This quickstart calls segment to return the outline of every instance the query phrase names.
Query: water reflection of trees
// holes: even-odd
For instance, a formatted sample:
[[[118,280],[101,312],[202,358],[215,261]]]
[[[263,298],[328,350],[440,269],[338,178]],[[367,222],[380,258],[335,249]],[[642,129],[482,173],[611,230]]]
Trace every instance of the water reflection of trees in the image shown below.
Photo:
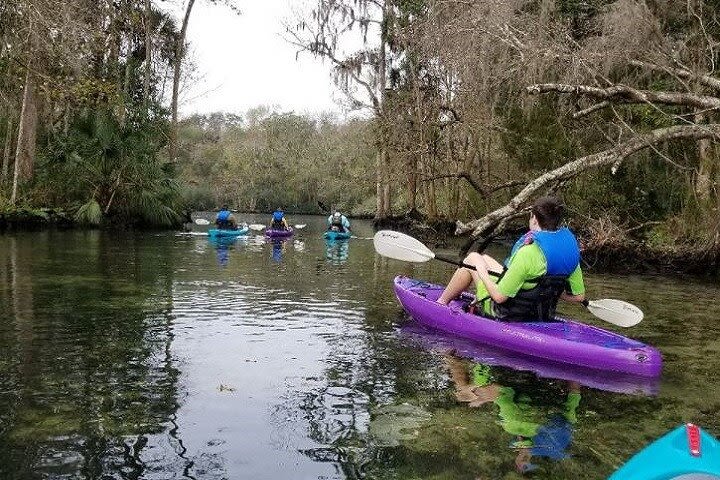
[[[81,232],[60,236],[47,233],[0,238],[0,275],[3,279],[0,340],[4,358],[0,366],[0,444],[0,469],[3,478],[37,478],[55,476],[93,478],[140,478],[148,467],[143,457],[150,436],[165,431],[178,406],[178,373],[170,349],[173,339],[172,324],[172,257],[144,248],[132,235],[119,240],[94,232]]]

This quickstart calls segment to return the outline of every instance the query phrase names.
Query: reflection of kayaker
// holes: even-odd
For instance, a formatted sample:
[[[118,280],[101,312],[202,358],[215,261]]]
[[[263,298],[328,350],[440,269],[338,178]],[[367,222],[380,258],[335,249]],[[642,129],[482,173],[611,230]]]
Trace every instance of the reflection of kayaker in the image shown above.
[[[347,241],[327,239],[326,242],[326,258],[334,263],[342,263],[346,261],[348,257],[349,253],[349,244]]]
[[[458,401],[466,403],[471,407],[478,407],[486,403],[492,402],[499,407],[499,414],[503,429],[515,437],[509,445],[518,451],[515,461],[517,471],[525,473],[533,470],[538,467],[531,462],[532,457],[544,457],[554,460],[561,460],[569,456],[568,452],[572,439],[572,426],[577,420],[576,410],[581,399],[579,383],[567,382],[568,390],[566,398],[559,411],[555,411],[548,416],[543,416],[540,409],[531,405],[529,397],[517,393],[514,388],[502,385],[495,381],[489,366],[482,364],[475,364],[471,370],[472,375],[469,375],[465,364],[461,359],[452,355],[445,355],[445,361],[456,387],[455,397]]]

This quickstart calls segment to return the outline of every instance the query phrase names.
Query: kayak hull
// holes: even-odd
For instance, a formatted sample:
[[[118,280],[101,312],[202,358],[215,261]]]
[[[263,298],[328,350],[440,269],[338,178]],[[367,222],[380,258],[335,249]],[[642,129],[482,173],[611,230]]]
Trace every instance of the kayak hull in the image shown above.
[[[267,237],[274,238],[284,238],[292,236],[294,232],[292,228],[290,228],[287,230],[277,230],[269,228],[265,230],[265,234]]]
[[[332,240],[337,240],[350,239],[352,234],[348,232],[326,231],[323,235],[325,239]]]
[[[453,301],[447,306],[435,302],[445,287],[399,276],[394,279],[394,290],[397,298],[409,315],[423,325],[455,335],[526,355],[587,368],[626,373],[639,376],[658,377],[662,369],[662,359],[658,350],[641,342],[589,325],[558,317],[552,322],[502,322],[465,312],[462,308],[475,297],[464,293],[462,299]]]
[[[245,235],[249,233],[249,228],[244,228],[239,229],[235,230],[217,229],[212,229],[208,230],[208,237],[235,237]]]
[[[609,478],[609,480],[669,480],[673,479],[694,480],[703,480],[720,479],[720,442],[712,436],[694,425],[682,425],[656,440],[635,455]],[[699,455],[693,455],[690,451],[689,432],[692,428],[699,432]]]

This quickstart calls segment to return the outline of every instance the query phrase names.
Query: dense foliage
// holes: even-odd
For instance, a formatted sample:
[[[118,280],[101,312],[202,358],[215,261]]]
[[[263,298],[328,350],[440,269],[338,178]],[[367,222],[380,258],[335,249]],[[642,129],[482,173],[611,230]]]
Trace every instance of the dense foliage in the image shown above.
[[[279,207],[295,212],[324,213],[333,208],[356,214],[374,214],[374,185],[372,171],[375,163],[372,141],[372,123],[362,120],[355,120],[339,123],[331,116],[310,117],[258,108],[247,113],[244,117],[222,114],[190,117],[182,122],[180,131],[182,179],[187,186],[187,204],[194,209],[213,209],[225,203],[236,209],[266,211]]]
[[[0,182],[0,206],[5,210],[29,205],[61,208],[70,211],[78,221],[97,224],[107,221],[124,224],[171,225],[179,220],[179,190],[173,179],[174,167],[163,160],[162,153],[168,136],[168,113],[163,105],[166,94],[164,87],[168,69],[174,64],[177,29],[172,18],[146,0],[128,0],[124,2],[76,0],[57,2],[42,0],[16,0],[2,3],[0,10],[0,122],[2,129],[3,163]]]
[[[718,153],[712,141],[720,137],[716,111],[720,108],[720,80],[713,73],[720,58],[716,46],[720,30],[716,1],[652,2],[625,0],[579,2],[522,0],[491,2],[483,0],[317,0],[312,16],[297,25],[292,34],[295,44],[335,65],[338,86],[359,104],[372,109],[377,125],[375,143],[378,150],[377,186],[378,212],[385,214],[416,208],[431,216],[442,215],[468,222],[462,229],[479,236],[493,231],[535,197],[551,190],[563,193],[574,214],[573,222],[598,223],[646,239],[720,249],[720,199]],[[534,182],[577,159],[583,161],[545,181]],[[595,153],[608,152],[600,168],[590,166]],[[639,147],[623,150],[625,144],[647,137]],[[363,44],[360,50],[348,53],[347,44]]]

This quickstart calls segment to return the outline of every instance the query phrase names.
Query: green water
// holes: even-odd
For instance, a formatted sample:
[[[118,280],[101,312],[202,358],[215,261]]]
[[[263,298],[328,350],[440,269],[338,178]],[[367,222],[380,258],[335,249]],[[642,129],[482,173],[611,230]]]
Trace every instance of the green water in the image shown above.
[[[720,395],[716,371],[720,363],[720,289],[717,282],[687,278],[586,275],[591,298],[623,298],[643,308],[647,318],[625,333],[660,348],[666,361],[660,382],[604,389],[579,386],[579,405],[568,410],[569,391],[575,388],[563,375],[556,380],[500,366],[489,367],[486,396],[500,388],[510,404],[494,399],[473,407],[456,399],[458,376],[472,368],[470,359],[452,358],[405,330],[405,320],[392,294],[392,278],[399,273],[440,283],[451,275],[451,267],[438,262],[411,265],[376,257],[368,239],[328,244],[321,237],[324,218],[295,217],[290,222],[308,224],[291,240],[271,244],[256,234],[229,244],[211,244],[206,237],[168,233],[36,232],[0,235],[0,479],[272,479],[289,478],[468,479],[525,478],[516,471],[518,426],[507,418],[501,404],[516,409],[529,432],[562,416],[572,436],[562,461],[534,455],[532,479],[604,478],[644,444],[684,421],[694,421],[715,435],[720,434]],[[356,234],[369,238],[373,233],[369,222],[355,222]],[[600,324],[574,306],[564,312]],[[251,224],[259,218],[240,217]]]

